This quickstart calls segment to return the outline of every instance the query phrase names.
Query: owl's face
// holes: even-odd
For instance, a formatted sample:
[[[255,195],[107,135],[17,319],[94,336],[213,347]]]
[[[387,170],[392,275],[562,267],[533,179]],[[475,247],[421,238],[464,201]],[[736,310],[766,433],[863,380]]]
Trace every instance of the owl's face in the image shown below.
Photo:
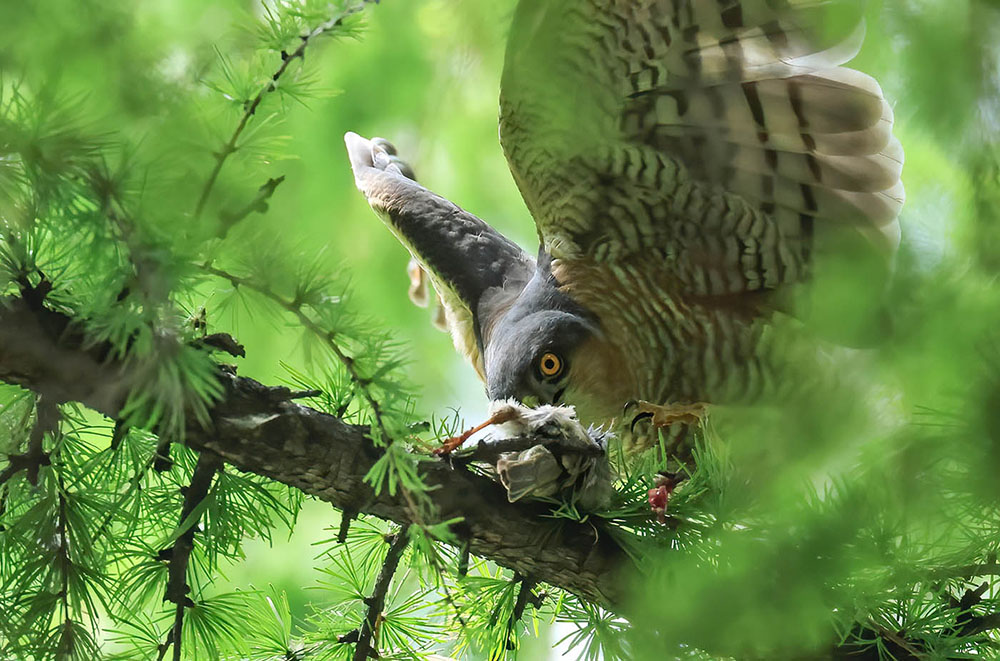
[[[543,310],[519,317],[503,319],[498,329],[497,340],[486,347],[485,358],[486,379],[488,396],[494,400],[512,398],[529,405],[563,403],[565,394],[574,377],[580,347],[596,333],[596,328],[586,320],[571,313],[555,310]]]

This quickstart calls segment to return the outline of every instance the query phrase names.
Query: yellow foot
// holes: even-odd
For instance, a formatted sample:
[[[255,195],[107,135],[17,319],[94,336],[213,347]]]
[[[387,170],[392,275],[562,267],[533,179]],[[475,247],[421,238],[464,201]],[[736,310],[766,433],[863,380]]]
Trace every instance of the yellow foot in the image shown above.
[[[677,423],[693,425],[699,424],[707,414],[707,403],[657,405],[644,401],[631,401],[625,405],[625,416],[634,412],[630,428],[634,431],[635,426],[639,421],[649,419],[654,427],[661,428]]]

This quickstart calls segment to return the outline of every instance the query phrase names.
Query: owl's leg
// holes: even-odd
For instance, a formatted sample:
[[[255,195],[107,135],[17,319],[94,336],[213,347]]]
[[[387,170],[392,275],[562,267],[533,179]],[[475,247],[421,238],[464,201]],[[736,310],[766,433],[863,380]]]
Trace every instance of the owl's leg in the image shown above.
[[[634,410],[635,414],[632,419],[630,428],[634,431],[635,425],[642,420],[649,419],[655,427],[667,427],[673,424],[678,423],[693,425],[699,424],[707,414],[707,404],[699,402],[688,404],[677,404],[657,405],[649,402],[632,400],[625,405],[625,416]]]

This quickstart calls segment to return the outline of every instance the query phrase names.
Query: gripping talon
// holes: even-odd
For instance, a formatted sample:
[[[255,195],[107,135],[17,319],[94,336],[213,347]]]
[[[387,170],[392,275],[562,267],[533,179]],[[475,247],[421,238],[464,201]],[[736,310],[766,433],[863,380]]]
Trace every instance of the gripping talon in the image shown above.
[[[649,412],[640,412],[632,419],[630,427],[630,431],[634,433],[636,425],[640,421],[654,418],[653,413]]]
[[[651,418],[654,427],[666,427],[678,423],[692,425],[699,424],[706,414],[706,404],[698,402],[687,404],[677,403],[662,405],[658,405],[645,401],[631,400],[625,404],[624,413],[626,417],[631,409],[637,412],[630,425],[633,432],[638,421]]]

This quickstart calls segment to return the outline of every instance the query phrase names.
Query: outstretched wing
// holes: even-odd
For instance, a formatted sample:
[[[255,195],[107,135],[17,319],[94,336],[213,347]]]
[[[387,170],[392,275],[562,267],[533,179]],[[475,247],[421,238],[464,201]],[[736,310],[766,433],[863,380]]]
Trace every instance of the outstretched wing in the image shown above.
[[[345,141],[357,187],[364,193],[370,205],[416,260],[416,271],[411,271],[414,287],[410,297],[420,299],[420,281],[425,273],[438,293],[455,346],[473,365],[480,377],[484,379],[483,346],[495,321],[513,302],[535,271],[534,260],[516,245],[483,221],[418,184],[411,169],[395,155],[395,149],[386,141],[378,138],[369,140],[354,133],[346,133]]]
[[[802,279],[812,251],[825,234],[852,234],[887,257],[894,251],[899,235],[897,217],[904,198],[899,178],[904,154],[891,132],[893,114],[874,78],[841,66],[858,52],[865,28],[859,3],[842,0],[521,0],[516,11],[506,58],[501,99],[501,140],[515,178],[536,223],[543,245],[555,258],[617,262],[637,253],[661,250],[680,291],[700,296],[767,290]]]

